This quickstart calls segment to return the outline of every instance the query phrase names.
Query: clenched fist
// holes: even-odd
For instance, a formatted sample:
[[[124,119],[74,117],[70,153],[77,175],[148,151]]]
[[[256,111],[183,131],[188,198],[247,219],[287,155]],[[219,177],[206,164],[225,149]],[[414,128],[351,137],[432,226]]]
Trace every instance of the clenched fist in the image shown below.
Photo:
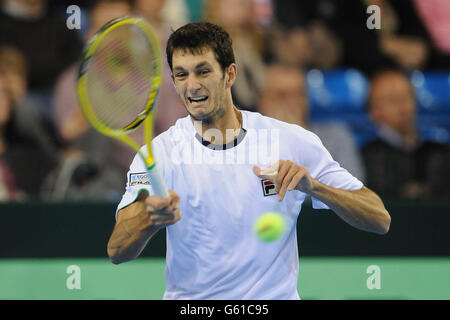
[[[151,220],[151,225],[159,227],[164,227],[175,223],[181,219],[180,203],[180,198],[173,190],[169,190],[169,196],[166,198],[162,198],[155,196],[149,196],[145,199],[145,203],[148,216]]]

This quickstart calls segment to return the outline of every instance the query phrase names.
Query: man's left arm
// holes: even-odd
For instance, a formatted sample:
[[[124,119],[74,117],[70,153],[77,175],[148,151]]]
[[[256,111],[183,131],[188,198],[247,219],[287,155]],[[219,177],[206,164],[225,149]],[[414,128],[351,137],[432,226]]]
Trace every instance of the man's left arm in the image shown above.
[[[260,178],[272,180],[276,186],[276,190],[279,195],[278,200],[282,201],[287,191],[297,190],[305,193],[324,203],[342,219],[352,226],[358,229],[379,234],[386,234],[389,229],[391,218],[382,201],[376,193],[365,187],[359,190],[343,190],[328,186],[311,177],[307,169],[289,160],[281,160],[268,168],[262,169],[256,166],[253,169],[254,173]]]

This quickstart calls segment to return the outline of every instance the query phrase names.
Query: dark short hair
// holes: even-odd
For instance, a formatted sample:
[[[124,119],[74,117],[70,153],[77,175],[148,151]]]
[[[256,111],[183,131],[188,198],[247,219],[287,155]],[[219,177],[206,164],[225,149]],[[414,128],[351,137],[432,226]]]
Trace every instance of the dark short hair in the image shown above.
[[[206,22],[199,22],[195,23],[189,23],[179,28],[170,35],[166,48],[166,54],[168,63],[171,70],[173,69],[172,60],[174,51],[179,49],[188,51],[194,54],[199,54],[206,48],[210,48],[214,51],[216,58],[223,70],[225,70],[230,64],[235,63],[235,59],[232,46],[232,40],[229,34],[224,29],[217,25]]]

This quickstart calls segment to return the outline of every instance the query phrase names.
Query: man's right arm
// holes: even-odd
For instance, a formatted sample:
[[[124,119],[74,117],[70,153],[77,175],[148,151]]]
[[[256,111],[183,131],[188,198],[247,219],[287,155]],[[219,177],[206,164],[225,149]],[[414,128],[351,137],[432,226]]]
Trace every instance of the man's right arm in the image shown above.
[[[117,215],[117,220],[114,229],[107,246],[108,255],[112,263],[117,264],[129,261],[138,257],[149,241],[157,232],[161,228],[176,222],[181,218],[181,213],[179,209],[179,198],[177,194],[170,189],[168,198],[161,198],[154,196],[147,196],[146,192],[141,193],[137,200],[130,205],[120,210]]]

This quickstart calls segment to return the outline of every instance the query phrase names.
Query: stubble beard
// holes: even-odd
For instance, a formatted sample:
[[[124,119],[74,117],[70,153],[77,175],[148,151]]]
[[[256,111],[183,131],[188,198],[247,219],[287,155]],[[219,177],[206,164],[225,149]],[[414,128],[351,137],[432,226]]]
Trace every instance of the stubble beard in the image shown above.
[[[224,104],[221,104],[218,106],[213,110],[207,114],[194,115],[188,111],[188,112],[192,118],[196,121],[200,121],[201,122],[203,126],[209,126],[211,125],[220,119],[224,117],[225,113],[225,109],[223,105]]]
[[[202,126],[210,126],[225,116],[226,111],[225,104],[225,94],[224,94],[219,97],[216,98],[215,101],[212,101],[213,109],[209,113],[205,114],[194,115],[186,108],[187,111],[190,115],[195,121],[200,121],[202,124]],[[224,88],[221,89],[225,90]]]

